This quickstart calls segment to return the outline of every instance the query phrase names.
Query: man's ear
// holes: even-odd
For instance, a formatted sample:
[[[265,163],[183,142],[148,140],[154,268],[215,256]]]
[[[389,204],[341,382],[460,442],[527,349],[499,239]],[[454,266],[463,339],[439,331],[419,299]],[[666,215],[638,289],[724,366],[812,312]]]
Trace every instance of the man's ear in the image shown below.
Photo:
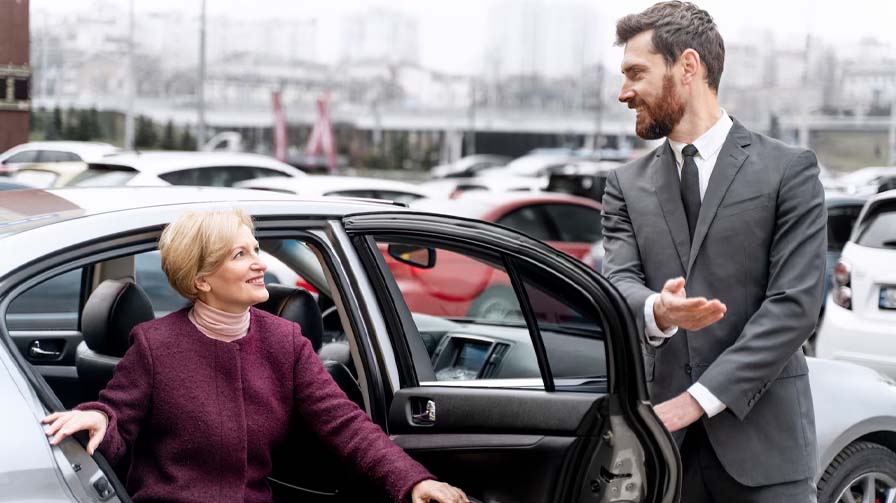
[[[204,276],[198,276],[194,281],[194,286],[198,291],[207,293],[211,290],[211,286],[205,278]]]
[[[682,53],[679,59],[682,70],[682,84],[687,85],[692,84],[697,79],[702,79],[702,66],[700,57],[696,50],[688,48]]]

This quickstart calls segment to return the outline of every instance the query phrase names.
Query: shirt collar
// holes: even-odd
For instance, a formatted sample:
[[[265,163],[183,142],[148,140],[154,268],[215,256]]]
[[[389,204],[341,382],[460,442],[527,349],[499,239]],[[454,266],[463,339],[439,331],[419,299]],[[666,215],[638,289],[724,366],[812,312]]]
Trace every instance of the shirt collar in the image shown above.
[[[701,159],[705,160],[713,156],[720,150],[724,143],[733,124],[732,120],[724,109],[721,109],[721,115],[719,120],[701,136],[692,143],[698,150],[698,155]],[[678,165],[682,165],[682,150],[687,144],[669,139],[669,142],[675,156]]]

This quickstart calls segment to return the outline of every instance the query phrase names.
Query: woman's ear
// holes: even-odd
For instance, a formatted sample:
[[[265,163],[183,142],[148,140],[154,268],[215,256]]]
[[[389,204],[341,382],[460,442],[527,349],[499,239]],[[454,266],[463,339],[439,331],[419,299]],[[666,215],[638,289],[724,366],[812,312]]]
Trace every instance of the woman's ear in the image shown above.
[[[194,281],[194,285],[198,292],[203,292],[208,293],[211,289],[210,283],[206,280],[204,276],[198,276]]]

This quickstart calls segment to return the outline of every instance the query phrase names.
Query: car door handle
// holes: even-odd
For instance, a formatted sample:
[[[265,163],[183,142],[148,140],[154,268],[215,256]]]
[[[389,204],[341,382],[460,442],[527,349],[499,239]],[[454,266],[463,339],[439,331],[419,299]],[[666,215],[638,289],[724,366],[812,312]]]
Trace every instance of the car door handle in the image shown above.
[[[422,412],[411,415],[411,420],[414,424],[427,426],[434,425],[436,421],[436,408],[434,400],[426,400],[424,408],[423,403],[423,399],[415,399],[418,403],[415,409],[418,410],[422,410]]]
[[[29,356],[36,359],[48,360],[57,359],[62,356],[62,351],[50,350],[44,349],[40,347],[40,342],[41,341],[37,340],[32,342],[29,348]]]

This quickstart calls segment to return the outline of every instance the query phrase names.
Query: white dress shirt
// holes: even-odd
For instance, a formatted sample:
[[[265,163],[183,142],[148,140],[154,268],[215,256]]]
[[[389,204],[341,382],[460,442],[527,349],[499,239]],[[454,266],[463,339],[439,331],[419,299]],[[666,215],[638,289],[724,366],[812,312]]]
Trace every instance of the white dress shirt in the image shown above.
[[[703,200],[709,181],[720,151],[733,124],[725,110],[721,110],[721,116],[718,122],[692,143],[698,150],[698,154],[694,158],[699,173],[699,186],[701,201]],[[677,333],[678,327],[671,327],[664,331],[660,330],[656,322],[654,314],[654,304],[661,294],[655,293],[647,298],[644,309],[645,329],[648,342],[652,345],[657,346],[661,345],[663,341]],[[691,385],[687,390],[700,405],[709,418],[725,410],[726,406],[704,386],[698,382]],[[675,158],[679,177],[681,173],[683,161],[682,150],[687,144],[671,140],[669,142]]]

